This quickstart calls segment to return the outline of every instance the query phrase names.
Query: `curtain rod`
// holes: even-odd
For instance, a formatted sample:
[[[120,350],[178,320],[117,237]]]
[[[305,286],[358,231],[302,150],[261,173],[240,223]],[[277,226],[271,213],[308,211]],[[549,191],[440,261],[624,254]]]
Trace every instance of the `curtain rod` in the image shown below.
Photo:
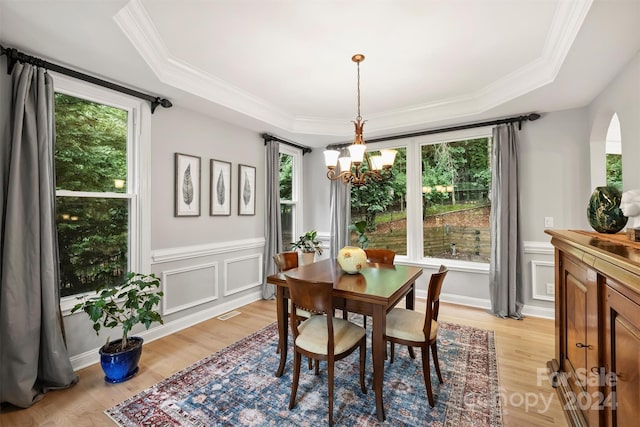
[[[472,123],[440,128],[431,129],[427,130],[410,133],[394,135],[370,139],[366,140],[367,143],[373,143],[392,140],[403,139],[412,137],[428,135],[469,129],[488,126],[518,122],[520,131],[524,121],[534,121],[540,118],[542,116],[537,113],[530,113],[530,114],[500,119],[496,119],[482,122]],[[336,144],[328,145],[327,149],[343,148],[352,144],[350,143],[345,143],[343,144]]]
[[[6,48],[0,44],[0,56],[7,55],[7,74],[11,74],[13,68],[17,62],[27,63],[69,76],[84,81],[148,101],[151,103],[151,109],[152,115],[159,105],[165,108],[169,108],[173,106],[169,100],[144,93],[107,81],[76,71],[21,52],[13,48]]]
[[[284,140],[272,135],[266,133],[262,133],[261,136],[264,140],[264,144],[266,145],[269,141],[276,141],[302,150],[303,154],[310,153],[312,152],[312,149],[309,147],[301,145],[288,141]]]

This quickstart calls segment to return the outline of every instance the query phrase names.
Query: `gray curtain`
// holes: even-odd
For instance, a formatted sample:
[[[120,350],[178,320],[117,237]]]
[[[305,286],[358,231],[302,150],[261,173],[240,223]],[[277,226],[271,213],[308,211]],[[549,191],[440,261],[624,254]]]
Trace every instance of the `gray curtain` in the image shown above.
[[[273,261],[273,256],[282,250],[282,231],[280,210],[279,151],[279,143],[276,141],[267,141],[266,146],[266,185],[265,206],[266,210],[265,221],[265,231],[264,268],[264,282],[262,286],[262,295],[264,299],[270,299],[274,297],[275,293],[275,289],[273,285],[266,283],[266,277],[277,272],[275,264]]]
[[[2,210],[0,256],[0,402],[8,402],[19,407],[28,407],[40,399],[44,393],[52,389],[66,388],[78,381],[69,360],[63,334],[63,326],[59,303],[59,271],[55,217],[55,199],[53,81],[44,70],[30,65],[16,64],[12,73],[12,102],[7,132],[2,142],[0,181],[2,192],[0,199]]]
[[[515,123],[499,125],[493,129],[492,171],[491,212],[490,222],[492,239],[491,246],[490,281],[491,312],[498,317],[521,319],[523,303],[522,260],[523,251],[520,224],[518,171],[518,144]]]
[[[345,185],[339,180],[331,181],[330,194],[330,231],[331,235],[330,240],[330,255],[332,259],[336,259],[340,249],[349,244],[349,233],[347,229],[350,222],[350,185]]]

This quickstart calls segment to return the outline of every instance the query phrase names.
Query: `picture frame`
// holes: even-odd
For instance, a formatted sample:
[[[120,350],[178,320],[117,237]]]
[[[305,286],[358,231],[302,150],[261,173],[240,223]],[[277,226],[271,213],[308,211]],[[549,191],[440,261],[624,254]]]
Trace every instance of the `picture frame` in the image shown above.
[[[231,171],[231,163],[225,161],[214,159],[210,159],[210,216],[231,216],[231,188],[232,184]]]
[[[175,153],[175,160],[174,199],[175,203],[174,212],[175,217],[201,216],[201,158],[196,156],[180,153]]]
[[[256,181],[256,168],[248,165],[238,164],[238,215],[242,216],[246,215],[248,216],[255,215],[255,203]]]

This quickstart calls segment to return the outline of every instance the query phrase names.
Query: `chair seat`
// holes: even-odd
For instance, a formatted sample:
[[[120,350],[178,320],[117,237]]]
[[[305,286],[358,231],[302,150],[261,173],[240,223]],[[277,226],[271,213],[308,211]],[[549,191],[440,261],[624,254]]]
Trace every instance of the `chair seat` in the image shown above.
[[[425,314],[417,311],[400,308],[395,308],[387,314],[386,323],[386,336],[416,342],[425,342],[425,338],[423,330],[425,323]],[[432,319],[430,335],[430,340],[435,339],[437,335],[438,325],[436,321]]]
[[[299,347],[303,349],[314,353],[326,355],[328,338],[327,321],[324,316],[313,316],[301,323],[298,327],[300,334],[295,340],[295,344]],[[352,347],[365,335],[365,329],[348,321],[334,317],[333,319],[335,350],[335,354],[340,354]]]

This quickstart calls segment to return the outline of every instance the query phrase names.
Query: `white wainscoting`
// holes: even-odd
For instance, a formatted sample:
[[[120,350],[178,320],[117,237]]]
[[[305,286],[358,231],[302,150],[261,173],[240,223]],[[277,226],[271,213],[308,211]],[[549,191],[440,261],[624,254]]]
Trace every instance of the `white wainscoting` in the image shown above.
[[[228,259],[224,261],[223,295],[226,297],[261,285],[263,281],[263,253]]]
[[[162,300],[162,314],[166,315],[218,299],[218,262],[209,263],[162,271],[162,289],[164,293]]]
[[[548,301],[555,301],[555,276],[554,261],[546,261],[532,260],[530,264],[531,266],[531,275],[532,297],[534,299]],[[547,285],[553,285],[554,293],[550,295],[547,291]]]
[[[265,238],[256,238],[250,239],[211,243],[202,245],[195,245],[189,246],[155,250],[151,253],[152,264],[164,263],[168,262],[195,258],[198,257],[218,255],[223,254],[254,249],[260,249],[261,253],[265,243]]]

